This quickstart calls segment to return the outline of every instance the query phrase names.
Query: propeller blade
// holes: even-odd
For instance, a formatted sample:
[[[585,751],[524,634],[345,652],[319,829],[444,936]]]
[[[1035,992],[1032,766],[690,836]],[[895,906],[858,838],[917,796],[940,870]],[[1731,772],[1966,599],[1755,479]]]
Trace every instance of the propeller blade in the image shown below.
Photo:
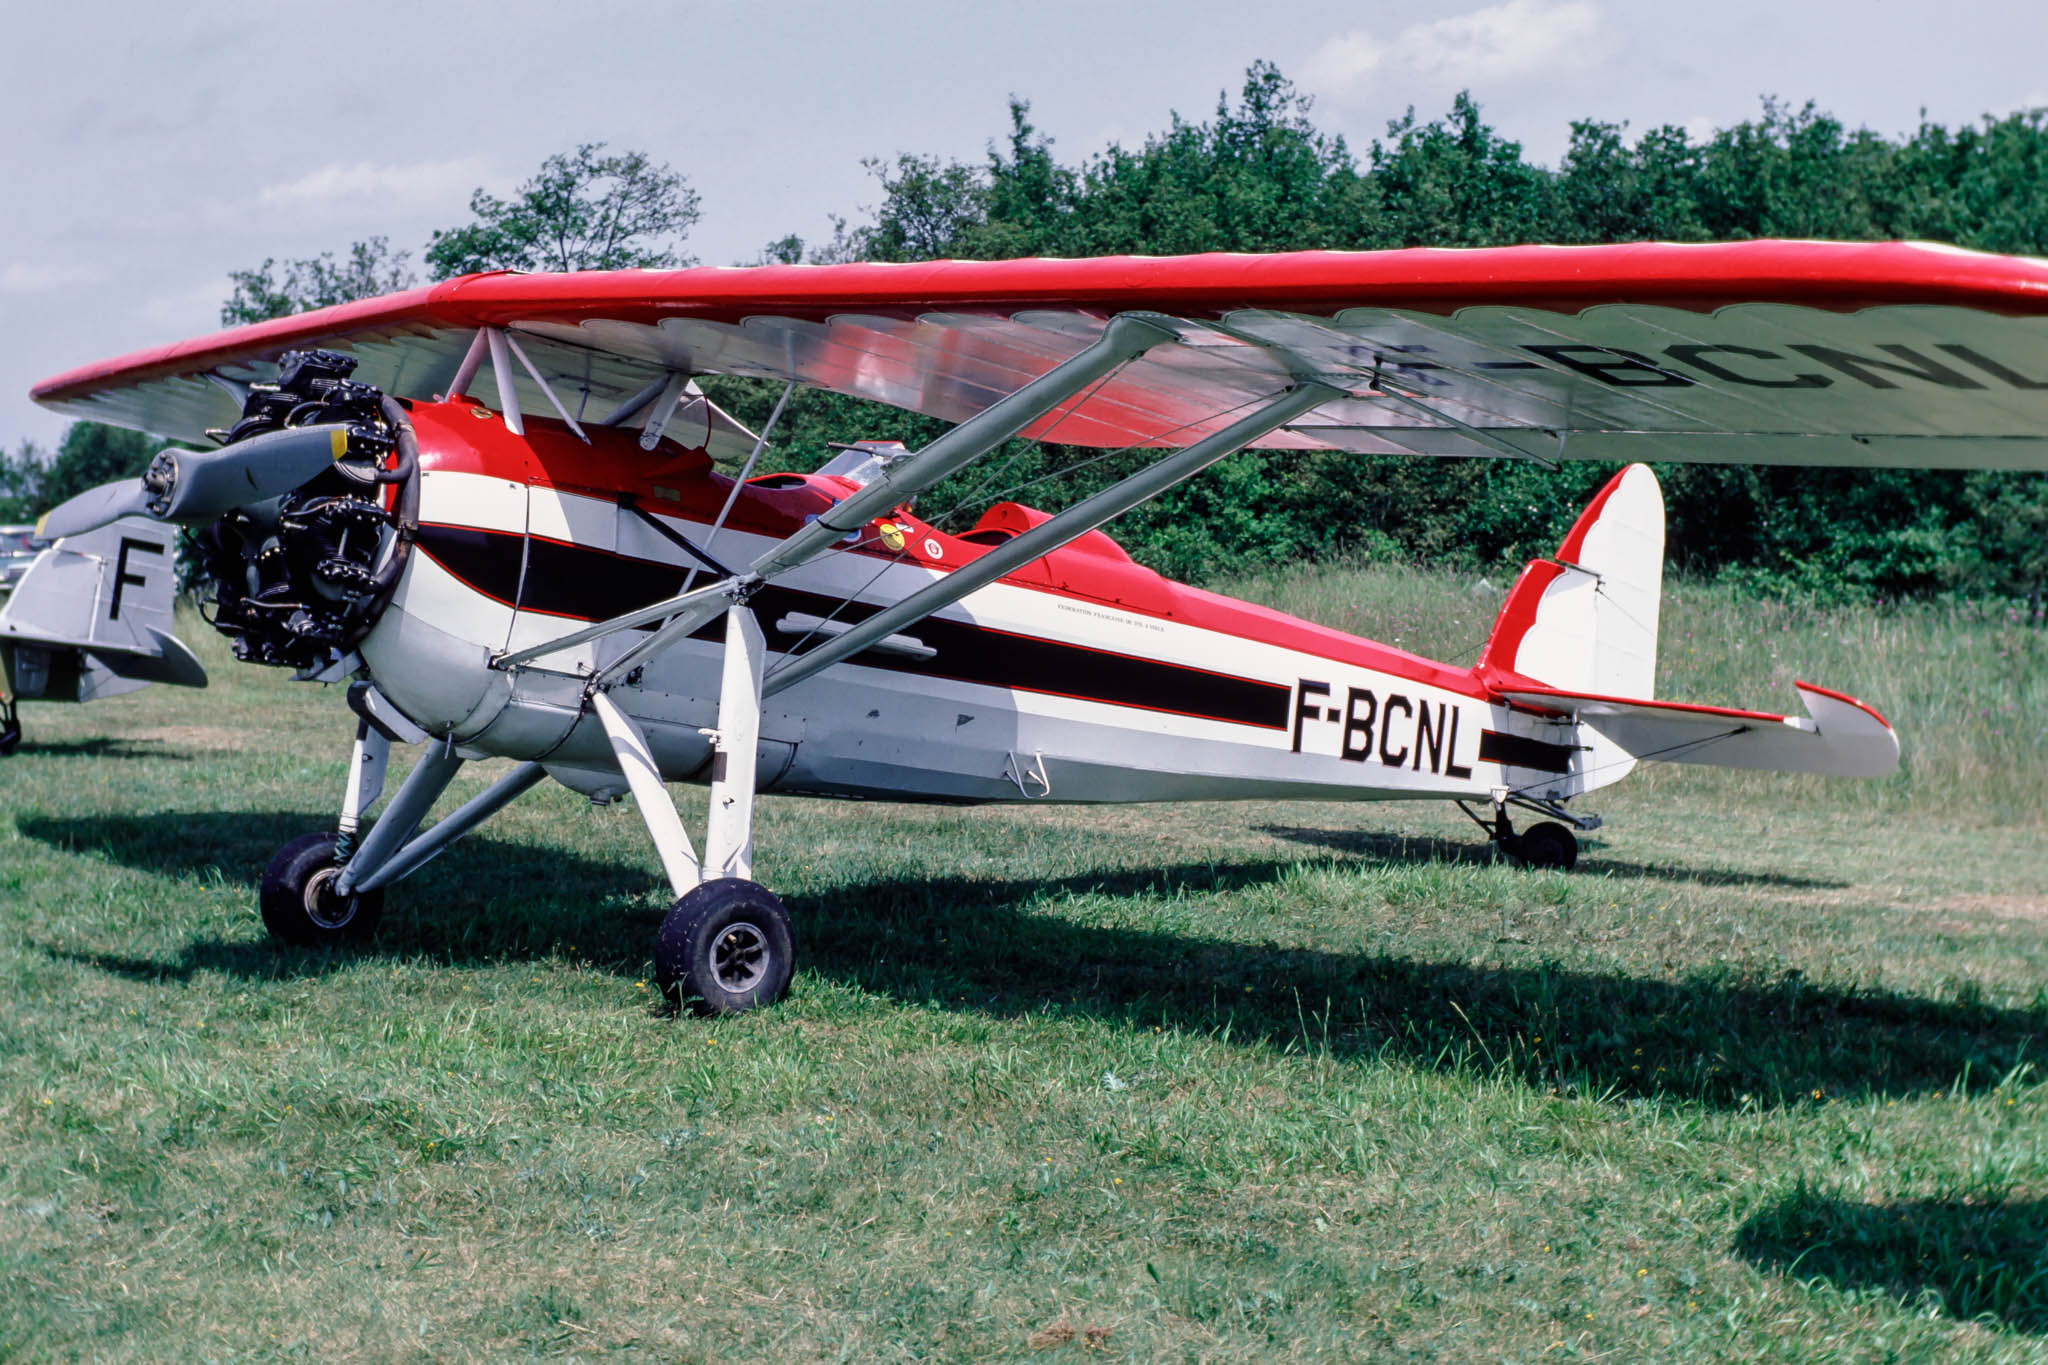
[[[48,540],[90,531],[126,515],[141,515],[168,522],[195,524],[211,522],[234,508],[268,500],[303,485],[348,452],[348,428],[338,423],[284,429],[252,437],[213,452],[170,448],[157,453],[144,477],[105,484],[72,498],[46,514],[38,524],[38,538]]]
[[[35,538],[40,541],[50,541],[91,531],[126,516],[148,514],[148,505],[151,495],[140,479],[126,479],[98,486],[67,500],[41,517],[36,524]]]
[[[338,423],[284,429],[249,438],[215,451],[166,450],[158,454],[149,474],[151,484],[169,489],[160,519],[186,523],[208,523],[235,508],[275,497],[301,486],[348,452],[348,428]]]

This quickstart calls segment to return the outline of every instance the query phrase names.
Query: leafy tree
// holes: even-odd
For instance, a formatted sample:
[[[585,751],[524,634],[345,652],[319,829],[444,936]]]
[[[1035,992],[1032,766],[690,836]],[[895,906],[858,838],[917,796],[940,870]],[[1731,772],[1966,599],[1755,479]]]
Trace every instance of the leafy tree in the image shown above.
[[[376,236],[352,244],[346,257],[338,262],[332,252],[280,262],[267,257],[259,268],[229,272],[235,289],[220,311],[222,326],[251,323],[410,288],[416,282],[408,250],[392,251],[386,237]]]
[[[1173,117],[1170,128],[1131,150],[1117,145],[1077,166],[1063,166],[1053,156],[1052,145],[1030,122],[1028,102],[1011,99],[1009,136],[978,165],[915,155],[867,163],[884,191],[872,224],[853,233],[853,244],[863,259],[1003,259],[1034,255],[1151,254],[1382,244],[1371,230],[1376,208],[1343,139],[1322,134],[1308,118],[1312,103],[1267,62],[1250,68],[1236,103],[1220,97],[1213,119],[1201,123]]]
[[[800,235],[793,233],[765,244],[761,249],[755,260],[745,264],[760,265],[791,265],[804,263],[805,243]]]
[[[874,224],[860,234],[856,248],[863,260],[908,261],[979,255],[968,243],[976,230],[985,224],[987,189],[974,168],[960,163],[941,164],[936,157],[903,155],[890,164],[874,158],[862,163],[883,187],[884,199]]]
[[[1136,150],[1113,147],[1084,167],[1078,178],[1066,251],[1164,253],[1378,246],[1387,244],[1377,186],[1362,177],[1344,139],[1323,134],[1311,121],[1312,99],[1300,93],[1268,62],[1249,68],[1235,104],[1221,96],[1209,121],[1192,123],[1175,116],[1166,133],[1151,136]]]
[[[1976,579],[1964,586],[2026,600],[2029,624],[2048,625],[2048,474],[1981,471],[1967,476],[1964,495],[1974,515],[1970,528],[1973,554],[1967,564]]]
[[[1707,238],[1691,188],[1700,175],[1703,153],[1681,128],[1667,126],[1648,131],[1631,148],[1623,138],[1625,125],[1587,121],[1573,122],[1571,140],[1556,177],[1557,230],[1552,240],[1575,242],[1607,242],[1636,240],[1699,241]]]
[[[1386,214],[1389,245],[1478,246],[1549,240],[1556,232],[1555,191],[1551,174],[1523,161],[1519,144],[1501,137],[1483,120],[1479,107],[1469,94],[1459,94],[1447,119],[1418,125],[1412,110],[1388,125],[1388,143],[1375,143],[1371,151],[1372,170]]]
[[[12,450],[0,449],[0,522],[13,523],[29,522],[45,508],[42,503],[40,489],[47,470],[48,456],[32,441],[24,439]]]
[[[680,244],[699,216],[699,198],[680,174],[636,151],[604,155],[604,142],[581,144],[574,152],[547,157],[538,173],[505,200],[477,188],[469,201],[474,223],[434,233],[424,260],[436,280],[486,270],[564,271],[677,266],[693,263],[680,252]]]
[[[44,510],[95,486],[120,479],[139,476],[165,442],[145,433],[82,420],[69,425],[35,491]]]
[[[871,164],[883,195],[869,222],[846,236],[865,259],[977,258],[1139,252],[1722,239],[1774,235],[1867,239],[1924,235],[2002,250],[2048,250],[2048,132],[2041,114],[2017,115],[1954,131],[1932,124],[1899,141],[1846,127],[1814,106],[1765,101],[1760,115],[1695,143],[1681,128],[1657,127],[1631,138],[1624,125],[1580,121],[1556,171],[1531,165],[1464,94],[1443,118],[1424,123],[1411,110],[1359,159],[1313,124],[1312,107],[1270,64],[1258,63],[1206,121],[1173,118],[1164,133],[1066,165],[1013,97],[1008,134],[977,164],[910,155]],[[1548,552],[1611,468],[1575,465],[1557,473],[1503,461],[1430,461],[1251,451],[1122,519],[1117,532],[1137,555],[1169,571],[1208,573],[1257,562],[1396,545],[1406,554],[1482,565]],[[1760,586],[1837,594],[1893,594],[1999,582],[1998,592],[2029,589],[1978,562],[2026,565],[2026,498],[1941,471],[1664,468],[1672,559],[1692,571],[1742,570]],[[1048,447],[1015,456],[1003,478],[1053,506],[1094,491],[1128,463],[1112,459],[1062,473],[1097,453]],[[851,430],[874,434],[877,418],[852,401],[822,394],[792,407],[784,423],[806,454]],[[942,509],[951,489],[927,500]]]

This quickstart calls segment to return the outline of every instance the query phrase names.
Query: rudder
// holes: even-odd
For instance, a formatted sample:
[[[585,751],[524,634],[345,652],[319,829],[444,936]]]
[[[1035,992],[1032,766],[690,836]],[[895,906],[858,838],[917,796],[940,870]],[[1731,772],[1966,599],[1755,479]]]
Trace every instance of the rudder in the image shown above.
[[[1642,699],[1654,697],[1664,546],[1664,504],[1656,476],[1646,465],[1634,464],[1617,473],[1583,511],[1553,558],[1531,561],[1517,578],[1478,662],[1479,675],[1499,684],[1518,677],[1570,692]]]

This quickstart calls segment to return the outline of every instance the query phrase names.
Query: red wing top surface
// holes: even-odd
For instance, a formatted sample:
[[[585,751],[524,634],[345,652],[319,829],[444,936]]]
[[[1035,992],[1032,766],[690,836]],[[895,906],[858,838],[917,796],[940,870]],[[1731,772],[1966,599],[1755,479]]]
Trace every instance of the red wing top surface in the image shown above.
[[[1260,441],[1268,446],[1378,453],[1942,467],[2048,468],[2048,263],[1922,244],[1748,243],[1127,258],[475,276],[225,332],[74,370],[36,386],[35,398],[61,412],[187,438],[234,420],[232,384],[267,378],[282,351],[320,344],[357,355],[357,378],[404,397],[426,398],[447,388],[478,326],[508,328],[572,411],[595,420],[666,372],[723,373],[796,381],[952,421],[963,420],[1085,347],[1117,312],[1161,315],[1178,334],[1033,425],[1027,435],[1082,446],[1187,446],[1306,373],[1348,391]],[[521,377],[521,408],[548,412],[540,387]]]

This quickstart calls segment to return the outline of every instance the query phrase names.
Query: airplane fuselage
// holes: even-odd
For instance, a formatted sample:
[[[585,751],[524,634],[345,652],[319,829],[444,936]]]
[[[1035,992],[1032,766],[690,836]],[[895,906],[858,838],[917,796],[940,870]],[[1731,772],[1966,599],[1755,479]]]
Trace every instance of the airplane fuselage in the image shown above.
[[[764,791],[943,802],[1481,798],[1504,786],[1563,796],[1581,791],[1572,727],[1494,703],[1474,673],[1165,579],[1133,562],[1105,534],[1092,532],[856,656],[769,698],[762,716],[758,782]],[[590,623],[663,599],[711,577],[692,550],[740,567],[856,487],[830,475],[773,475],[747,483],[715,538],[709,533],[733,486],[702,454],[667,441],[645,453],[629,432],[594,428],[587,446],[559,423],[534,421],[517,437],[491,409],[460,399],[413,408],[421,451],[420,538],[391,605],[359,648],[379,689],[417,724],[471,754],[541,761],[559,781],[601,797],[624,789],[611,746],[585,702],[586,678],[645,637],[632,630],[502,668],[493,657],[546,644]],[[899,513],[762,589],[750,602],[767,637],[769,678],[780,661],[972,560],[1044,515],[1001,503],[959,537]],[[629,673],[609,694],[641,726],[668,781],[708,780],[723,640],[715,624]]]

